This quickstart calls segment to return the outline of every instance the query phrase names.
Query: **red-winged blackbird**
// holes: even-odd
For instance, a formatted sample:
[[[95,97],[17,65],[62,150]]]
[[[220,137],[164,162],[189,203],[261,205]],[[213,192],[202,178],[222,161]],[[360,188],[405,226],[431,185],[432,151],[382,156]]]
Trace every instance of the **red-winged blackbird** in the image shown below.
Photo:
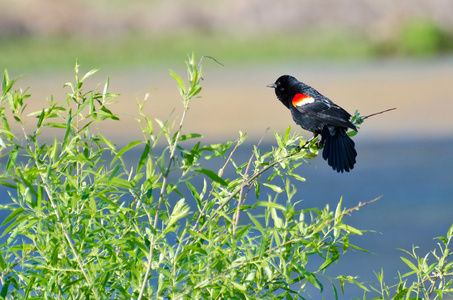
[[[339,172],[349,172],[353,167],[356,161],[357,154],[353,140],[345,133],[349,127],[357,132],[357,128],[350,122],[351,115],[346,111],[340,107],[311,87],[288,75],[284,75],[278,78],[276,82],[267,86],[274,88],[277,97],[290,111],[295,122],[303,128],[314,133],[314,138],[321,133],[321,140],[319,146],[324,148],[323,153],[323,157],[333,169]]]

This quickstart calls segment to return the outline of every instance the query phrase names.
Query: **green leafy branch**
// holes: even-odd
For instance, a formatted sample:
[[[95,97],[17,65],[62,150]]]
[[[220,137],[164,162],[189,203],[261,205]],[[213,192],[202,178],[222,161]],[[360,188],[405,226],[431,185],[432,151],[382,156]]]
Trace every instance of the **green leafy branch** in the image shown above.
[[[377,200],[361,203],[350,209],[343,208],[341,198],[333,211],[329,207],[296,209],[301,205],[295,198],[299,184],[305,182],[300,166],[318,155],[317,139],[307,140],[289,128],[283,133],[275,133],[275,146],[269,151],[264,152],[259,141],[246,162],[239,162],[236,157],[248,135],[240,132],[237,140],[205,145],[200,142],[201,134],[184,132],[184,124],[191,101],[200,95],[203,57],[197,62],[192,54],[187,61],[188,78],[186,84],[176,73],[170,72],[180,92],[184,110],[178,119],[171,114],[167,120],[152,119],[145,112],[145,105],[150,94],[137,103],[139,115],[136,120],[144,138],[118,146],[92,125],[107,120],[120,120],[108,107],[117,95],[109,93],[108,77],[101,91],[84,89],[84,84],[97,70],[79,76],[79,65],[75,66],[75,82],[65,84],[69,91],[62,102],[51,97],[46,107],[37,112],[26,113],[28,93],[13,89],[14,82],[5,71],[0,109],[0,183],[7,189],[11,202],[0,207],[10,213],[2,223],[5,242],[0,245],[0,297],[7,299],[54,298],[89,299],[212,298],[218,299],[233,298],[300,298],[306,296],[309,285],[323,293],[328,281],[336,298],[345,288],[345,283],[356,285],[367,293],[371,290],[354,276],[343,274],[328,276],[324,272],[348,250],[367,251],[350,243],[350,235],[362,235],[365,231],[349,226],[343,217]],[[421,277],[430,296],[448,291],[450,274],[449,247],[445,246],[441,255],[433,256],[440,261],[428,276]],[[50,127],[59,133],[50,143],[41,137]],[[37,127],[29,133],[24,125],[32,116]],[[208,160],[221,161],[219,169],[206,166]],[[353,119],[356,124],[373,115],[362,117],[357,112]],[[125,154],[135,149],[140,152],[128,161]],[[405,277],[402,287],[408,287],[410,277]],[[254,193],[253,202],[245,201]],[[419,284],[410,291],[424,287]]]

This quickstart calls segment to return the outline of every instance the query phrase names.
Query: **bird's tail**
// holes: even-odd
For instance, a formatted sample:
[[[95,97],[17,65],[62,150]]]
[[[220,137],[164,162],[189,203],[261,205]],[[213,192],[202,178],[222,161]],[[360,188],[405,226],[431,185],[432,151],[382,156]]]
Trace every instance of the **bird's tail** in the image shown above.
[[[346,134],[346,129],[344,128],[329,126],[325,126],[321,134],[321,146],[324,146],[323,157],[328,163],[332,168],[338,172],[348,172],[353,168],[356,161],[357,153],[355,149],[355,144],[353,140]]]

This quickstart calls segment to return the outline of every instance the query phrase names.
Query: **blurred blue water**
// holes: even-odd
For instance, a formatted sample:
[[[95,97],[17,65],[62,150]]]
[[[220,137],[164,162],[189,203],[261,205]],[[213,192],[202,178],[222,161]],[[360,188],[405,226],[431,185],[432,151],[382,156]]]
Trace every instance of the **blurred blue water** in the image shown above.
[[[350,242],[375,253],[373,255],[353,250],[341,257],[339,262],[329,267],[325,275],[334,276],[338,274],[359,276],[358,281],[363,282],[377,281],[373,272],[380,272],[382,267],[387,283],[395,283],[394,279],[398,271],[405,273],[409,270],[399,257],[404,255],[397,247],[411,251],[413,245],[419,246],[417,252],[421,257],[437,247],[435,237],[444,236],[453,222],[453,138],[440,140],[405,140],[384,142],[356,141],[358,156],[356,167],[349,173],[337,174],[319,156],[310,162],[314,165],[304,164],[296,171],[308,180],[304,183],[296,183],[298,191],[293,201],[303,200],[297,208],[322,207],[328,202],[333,209],[337,204],[339,199],[343,196],[343,207],[353,207],[359,203],[368,201],[382,195],[382,199],[351,214],[346,220],[348,224],[360,229],[367,229],[375,231],[351,238]],[[363,296],[356,286],[346,285],[345,294],[339,299],[349,299]],[[247,145],[237,152],[236,161],[241,163],[249,160],[251,145]],[[327,299],[332,298],[332,290],[327,280],[321,280],[325,285],[323,296]],[[0,203],[4,204],[10,201],[5,189],[0,188]],[[315,300],[320,293],[314,289],[308,289]],[[266,144],[260,147],[263,151],[271,148],[272,144]],[[4,211],[0,211],[0,223],[7,215]],[[137,158],[136,154],[131,154],[131,158]],[[281,196],[280,201],[286,201]]]

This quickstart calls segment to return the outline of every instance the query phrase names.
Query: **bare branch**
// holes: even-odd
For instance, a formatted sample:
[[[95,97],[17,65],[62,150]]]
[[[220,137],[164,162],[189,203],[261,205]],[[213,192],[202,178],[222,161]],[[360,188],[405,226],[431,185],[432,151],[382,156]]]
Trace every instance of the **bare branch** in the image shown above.
[[[363,120],[376,115],[382,114],[389,111],[396,110],[396,106],[395,108],[386,109],[386,110],[375,113],[362,117]]]

